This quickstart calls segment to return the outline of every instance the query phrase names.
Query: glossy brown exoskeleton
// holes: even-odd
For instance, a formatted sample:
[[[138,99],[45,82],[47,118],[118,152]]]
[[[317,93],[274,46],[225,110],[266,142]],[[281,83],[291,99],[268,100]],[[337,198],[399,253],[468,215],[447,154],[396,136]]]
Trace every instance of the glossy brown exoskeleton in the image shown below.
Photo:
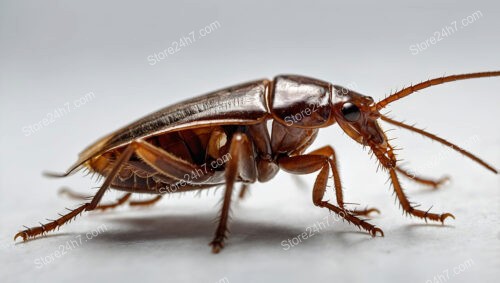
[[[149,205],[160,199],[163,194],[206,189],[225,184],[224,197],[218,225],[211,245],[213,252],[218,252],[223,247],[227,232],[227,224],[233,189],[236,182],[246,184],[269,181],[281,169],[293,174],[307,174],[319,171],[313,189],[312,200],[315,205],[326,208],[374,236],[383,234],[382,230],[357,217],[379,210],[374,209],[354,210],[345,208],[334,149],[329,145],[310,152],[304,153],[315,139],[320,129],[337,123],[347,135],[364,146],[368,146],[388,173],[393,187],[404,211],[419,218],[443,222],[448,217],[454,217],[449,213],[438,214],[416,208],[408,200],[398,180],[399,174],[415,181],[436,187],[445,180],[432,180],[415,176],[400,168],[392,147],[378,123],[378,119],[419,133],[449,146],[474,160],[496,174],[495,169],[470,153],[432,134],[381,115],[379,111],[390,103],[421,89],[451,81],[483,77],[500,76],[500,71],[449,76],[426,81],[404,89],[376,103],[372,98],[348,89],[319,80],[295,75],[282,75],[270,80],[263,79],[231,87],[173,105],[145,117],[99,140],[81,153],[77,162],[61,177],[85,168],[105,177],[105,181],[92,199],[57,219],[46,224],[19,232],[14,236],[27,239],[55,229],[84,211],[111,208],[127,202],[132,193],[151,194],[158,195],[150,200],[129,203],[133,205]],[[98,205],[108,188],[125,191],[125,195],[112,204]],[[333,177],[336,200],[336,204],[323,200],[330,173]]]

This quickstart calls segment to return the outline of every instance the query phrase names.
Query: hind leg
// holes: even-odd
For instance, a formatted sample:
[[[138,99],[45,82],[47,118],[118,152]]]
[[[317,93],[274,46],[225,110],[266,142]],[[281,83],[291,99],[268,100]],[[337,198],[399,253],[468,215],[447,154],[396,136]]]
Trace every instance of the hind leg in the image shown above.
[[[90,211],[95,209],[102,198],[104,194],[113,180],[117,175],[123,164],[127,162],[130,158],[134,151],[133,145],[131,143],[119,157],[110,173],[106,178],[103,184],[99,190],[95,195],[91,201],[83,204],[64,215],[60,214],[60,219],[52,220],[48,223],[35,227],[24,230],[19,232],[14,236],[14,240],[19,237],[21,237],[25,240],[34,237],[38,235],[42,235],[57,228],[70,221],[84,211]]]
[[[94,209],[103,211],[107,209],[115,208],[126,203],[129,198],[131,197],[131,193],[126,193],[126,194],[119,198],[114,202],[109,204],[105,204],[99,205]],[[59,192],[59,194],[63,194],[66,195],[72,199],[81,200],[87,200],[90,198],[89,197],[78,193],[73,191],[68,188],[62,188]]]

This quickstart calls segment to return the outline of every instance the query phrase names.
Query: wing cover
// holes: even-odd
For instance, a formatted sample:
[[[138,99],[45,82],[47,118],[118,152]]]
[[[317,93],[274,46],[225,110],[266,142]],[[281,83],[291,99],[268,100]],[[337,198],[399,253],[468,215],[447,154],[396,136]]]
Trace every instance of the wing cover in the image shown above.
[[[231,124],[256,124],[269,115],[269,111],[266,100],[269,91],[270,81],[266,80],[258,80],[220,90],[169,106],[142,118],[100,139],[80,153],[78,161],[68,170],[68,174],[75,170],[88,160],[105,152],[128,144],[134,140],[199,126]]]

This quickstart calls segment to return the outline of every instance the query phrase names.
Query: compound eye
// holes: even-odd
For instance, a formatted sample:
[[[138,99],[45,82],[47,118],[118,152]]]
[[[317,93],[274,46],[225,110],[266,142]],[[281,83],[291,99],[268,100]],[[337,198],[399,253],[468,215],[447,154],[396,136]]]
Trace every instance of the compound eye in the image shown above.
[[[354,122],[358,120],[359,119],[361,115],[360,110],[357,106],[351,103],[347,102],[348,103],[343,104],[341,111],[345,119],[350,122]]]

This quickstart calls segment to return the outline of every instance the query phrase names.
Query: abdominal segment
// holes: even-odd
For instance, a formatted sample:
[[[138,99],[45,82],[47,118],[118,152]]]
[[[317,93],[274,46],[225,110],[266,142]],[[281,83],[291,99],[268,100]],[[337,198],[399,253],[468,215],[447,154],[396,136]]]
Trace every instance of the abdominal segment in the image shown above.
[[[237,128],[236,126],[214,126],[173,132],[147,138],[145,141],[193,165],[195,169],[185,172],[182,178],[170,176],[154,168],[134,153],[129,161],[123,165],[118,174],[111,184],[112,188],[128,192],[156,194],[167,194],[209,188],[224,184],[224,172],[226,164],[231,158],[228,152],[229,148],[228,142]],[[126,146],[124,146],[104,153],[90,160],[85,164],[89,170],[105,177],[110,174],[114,164]]]

